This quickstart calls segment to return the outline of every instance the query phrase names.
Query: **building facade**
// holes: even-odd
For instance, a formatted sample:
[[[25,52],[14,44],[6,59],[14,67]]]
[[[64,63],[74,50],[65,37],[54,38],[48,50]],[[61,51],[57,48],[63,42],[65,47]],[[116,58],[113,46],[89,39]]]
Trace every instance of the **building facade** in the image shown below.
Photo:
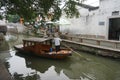
[[[98,37],[104,39],[115,40],[119,40],[120,32],[120,0],[101,0],[99,1],[100,3],[99,7],[93,7],[86,5],[79,5],[78,10],[79,8],[80,16],[79,18],[74,18],[70,19],[66,18],[71,23],[70,25],[62,25],[60,28],[61,32],[65,32],[73,34],[85,35],[89,36],[93,36],[97,38]],[[62,18],[64,18],[66,17],[62,16]]]

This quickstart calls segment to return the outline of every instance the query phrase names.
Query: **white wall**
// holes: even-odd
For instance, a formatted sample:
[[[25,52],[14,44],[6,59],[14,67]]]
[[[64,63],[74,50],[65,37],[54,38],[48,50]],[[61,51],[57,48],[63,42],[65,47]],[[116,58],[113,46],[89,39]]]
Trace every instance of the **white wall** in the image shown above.
[[[25,30],[25,26],[19,23],[7,23],[8,27],[8,28],[13,28],[18,30],[18,33],[23,33]],[[10,26],[11,27],[9,27],[9,26]]]
[[[112,12],[116,11],[120,11],[120,0],[101,0],[100,5],[99,11],[101,19],[103,19],[104,20],[106,24],[105,23],[104,34],[106,38],[108,38],[109,24],[109,19],[111,18],[115,18],[120,17],[120,15],[114,15],[113,17]]]
[[[6,26],[6,21],[4,20],[0,20],[0,26]]]
[[[78,34],[82,34],[95,35],[99,35],[104,36],[107,40],[108,36],[108,21],[110,17],[115,17],[113,16],[112,16],[112,12],[115,11],[120,11],[120,0],[100,0],[100,4],[99,9],[92,11],[89,12],[87,9],[83,8],[80,7],[79,10],[81,14],[81,17],[79,18],[66,19],[68,18],[65,19],[69,20],[71,23],[71,25],[69,25],[65,26],[65,25],[60,27],[60,29],[62,32],[66,30],[64,29],[68,29],[70,33]],[[99,25],[99,22],[104,22],[104,25]],[[64,18],[66,17],[62,16],[62,18]]]

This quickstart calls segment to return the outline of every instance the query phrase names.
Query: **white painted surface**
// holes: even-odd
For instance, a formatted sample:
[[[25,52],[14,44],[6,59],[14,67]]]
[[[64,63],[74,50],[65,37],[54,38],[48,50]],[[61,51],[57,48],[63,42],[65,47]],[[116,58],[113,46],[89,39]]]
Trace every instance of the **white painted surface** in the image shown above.
[[[6,24],[5,20],[0,20],[0,26],[6,26]]]
[[[25,30],[25,26],[19,23],[7,23],[9,29],[10,28],[14,28],[18,30],[18,33],[23,33]]]
[[[64,25],[63,27],[63,24],[60,28],[61,32],[65,32],[65,33],[67,32],[77,34],[84,34],[93,35],[97,35],[104,36],[107,40],[108,36],[109,22],[109,18],[114,17],[120,17],[120,15],[116,16],[112,16],[112,12],[115,11],[120,11],[120,0],[100,0],[100,4],[99,9],[92,11],[88,11],[88,9],[83,8],[79,7],[79,11],[81,12],[81,17],[77,18],[68,19],[71,23],[71,25]],[[104,25],[99,25],[99,22],[104,22]],[[63,15],[62,18],[65,18]]]

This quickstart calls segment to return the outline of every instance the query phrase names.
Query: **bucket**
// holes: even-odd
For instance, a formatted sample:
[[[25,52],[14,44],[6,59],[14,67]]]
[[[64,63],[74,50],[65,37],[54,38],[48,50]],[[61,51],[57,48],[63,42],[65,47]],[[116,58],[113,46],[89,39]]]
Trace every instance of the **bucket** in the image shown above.
[[[54,51],[52,50],[54,49],[50,48],[50,52]]]

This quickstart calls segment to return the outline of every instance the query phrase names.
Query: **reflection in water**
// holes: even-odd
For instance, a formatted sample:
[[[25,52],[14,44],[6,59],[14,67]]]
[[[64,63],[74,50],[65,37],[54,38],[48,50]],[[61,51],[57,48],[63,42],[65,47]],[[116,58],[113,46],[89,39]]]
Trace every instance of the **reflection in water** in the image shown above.
[[[63,72],[63,70],[61,70],[59,74],[55,71],[55,66],[52,66],[48,68],[48,70],[41,74],[40,73],[41,80],[69,80],[69,79]]]
[[[66,75],[63,73],[63,69],[66,69],[64,68],[69,69],[69,66],[71,65],[67,64],[66,64],[68,60],[61,60],[63,61],[59,60],[61,61],[57,60],[53,60],[45,59],[37,57],[32,57],[24,55],[21,55],[18,53],[15,54],[25,58],[26,62],[26,67],[28,67],[34,69],[41,74],[40,75],[40,76],[42,80],[64,80],[62,79],[67,80],[68,80]]]
[[[21,57],[15,56],[13,55],[15,52],[10,53],[13,55],[12,58],[9,59],[8,61],[10,65],[9,70],[11,72],[11,74],[17,73],[17,74],[25,74],[23,75],[24,78],[25,76],[29,75],[30,76],[32,72],[36,72],[34,70],[31,70],[30,68],[26,68],[26,63],[25,63],[25,59],[24,58],[20,58]],[[14,56],[14,57],[13,56]]]
[[[81,55],[86,57],[87,59],[88,57],[88,61],[84,60],[81,59],[77,54],[73,53],[74,54],[70,57],[64,60],[53,60],[36,57],[29,56],[18,53],[13,49],[11,49],[10,53],[11,57],[8,59],[7,60],[8,65],[8,70],[11,74],[16,80],[120,80],[120,64],[118,59],[118,61],[116,60],[108,59],[101,57],[90,55],[85,53],[79,52]],[[19,36],[20,39],[18,39],[19,41],[14,42],[16,41],[9,42],[9,44],[11,47],[12,48],[12,46],[21,42],[22,38],[24,38],[24,36],[21,37]]]
[[[63,69],[62,71],[61,69],[59,73],[56,73],[58,72],[54,69],[57,68],[53,65],[49,65],[48,63],[48,66],[46,60],[44,65],[43,63],[45,62],[41,59],[38,59],[43,61],[39,61],[39,64],[37,59],[36,61],[36,57],[35,59],[28,57],[24,58],[26,57],[23,58],[18,56],[15,56],[15,52],[14,51],[12,52],[11,53],[12,58],[8,59],[7,63],[8,61],[9,63],[9,67],[8,69],[11,74],[14,78],[20,79],[21,77],[26,79],[27,78],[31,78],[31,76],[35,76],[34,77],[35,80],[37,79],[42,80],[61,80],[65,79],[63,80],[68,80],[68,77],[63,73]],[[28,61],[24,60],[26,59],[30,60]]]
[[[33,57],[25,55],[22,55],[18,53],[15,54],[14,50],[11,54],[12,54],[12,59],[11,57],[8,61],[10,65],[10,66],[9,70],[11,74],[15,76],[15,73],[19,74],[16,76],[20,75],[19,78],[21,78],[21,77],[26,79],[27,78],[34,80],[66,80],[99,80],[115,80],[113,79],[119,80],[120,72],[120,64],[116,63],[116,61],[108,60],[110,59],[98,58],[100,57],[92,59],[92,56],[90,61],[81,60],[80,57],[75,54],[71,57],[67,59],[63,60],[55,60],[45,59],[37,57]],[[114,65],[115,66],[110,66],[110,65]],[[14,52],[14,56],[13,54]],[[34,76],[34,79],[33,78]]]

